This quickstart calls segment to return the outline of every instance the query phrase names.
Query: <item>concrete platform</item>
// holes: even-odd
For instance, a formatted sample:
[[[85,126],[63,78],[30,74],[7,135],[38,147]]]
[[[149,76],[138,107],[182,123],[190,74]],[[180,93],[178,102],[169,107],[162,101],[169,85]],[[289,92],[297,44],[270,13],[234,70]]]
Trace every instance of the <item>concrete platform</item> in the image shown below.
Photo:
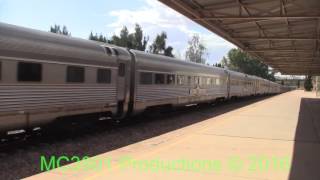
[[[264,100],[229,112],[183,128],[143,141],[76,163],[31,177],[29,179],[143,179],[226,179],[234,180],[255,179],[268,179],[272,180],[279,179],[297,179],[320,180],[320,99],[315,97],[315,93],[308,93],[298,90],[268,98]]]

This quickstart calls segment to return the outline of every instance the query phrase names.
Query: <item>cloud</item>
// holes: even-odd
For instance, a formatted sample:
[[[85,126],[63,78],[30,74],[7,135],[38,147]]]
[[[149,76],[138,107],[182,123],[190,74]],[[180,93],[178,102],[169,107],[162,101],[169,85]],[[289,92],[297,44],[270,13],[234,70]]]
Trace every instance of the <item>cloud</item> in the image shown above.
[[[121,29],[125,25],[131,28],[136,23],[141,24],[139,25],[144,25],[144,28],[151,28],[152,30],[158,28],[176,28],[186,33],[192,33],[186,27],[186,18],[155,0],[143,0],[145,5],[139,9],[135,10],[128,10],[126,9],[110,11],[109,15],[117,19],[107,26],[117,29]]]
[[[143,28],[145,34],[149,36],[151,41],[155,38],[155,36],[163,31],[167,32],[168,38],[167,44],[173,46],[176,52],[183,57],[187,47],[187,43],[191,36],[195,34],[199,34],[200,38],[207,48],[209,52],[210,56],[211,62],[219,61],[226,52],[235,46],[224,40],[215,34],[201,27],[192,21],[168,7],[156,0],[140,0],[144,5],[136,10],[120,9],[111,11],[108,15],[112,17],[114,20],[112,23],[108,24],[108,28],[113,29],[114,34],[118,34],[124,25],[128,27],[129,31],[133,31],[134,26],[136,23],[140,24]]]

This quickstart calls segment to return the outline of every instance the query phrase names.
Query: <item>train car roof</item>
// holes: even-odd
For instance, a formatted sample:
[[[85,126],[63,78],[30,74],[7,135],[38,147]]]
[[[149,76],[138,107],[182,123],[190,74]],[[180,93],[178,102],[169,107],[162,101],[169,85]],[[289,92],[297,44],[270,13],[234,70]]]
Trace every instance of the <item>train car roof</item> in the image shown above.
[[[201,64],[187,61],[161,55],[152,54],[141,52],[143,51],[132,50],[132,52],[136,55],[137,59],[137,65],[139,69],[147,70],[151,71],[160,72],[177,72],[181,71],[182,73],[187,71],[187,72],[195,74],[199,74],[204,73],[202,74],[222,75],[226,75],[226,71],[225,69]]]
[[[103,64],[107,64],[108,65],[116,63],[116,58],[110,56],[109,59],[103,46],[106,46],[112,48],[117,48],[120,54],[127,53],[120,48],[107,44],[63,35],[21,27],[4,23],[0,23],[0,48],[1,56],[12,56],[24,58],[37,59],[45,59],[49,61],[56,61],[73,63],[92,64],[100,65]],[[128,52],[127,54],[128,58],[129,56]]]
[[[231,70],[227,70],[230,74],[230,76],[234,76],[238,77],[243,78],[247,77],[247,74],[246,74],[239,72]]]

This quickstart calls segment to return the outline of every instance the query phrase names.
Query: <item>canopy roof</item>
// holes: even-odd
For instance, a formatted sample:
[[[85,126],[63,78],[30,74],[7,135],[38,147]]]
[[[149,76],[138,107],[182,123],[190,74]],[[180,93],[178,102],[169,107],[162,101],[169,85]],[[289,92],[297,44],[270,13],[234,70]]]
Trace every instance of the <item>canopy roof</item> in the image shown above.
[[[241,48],[283,74],[304,75],[320,75],[320,55],[319,51],[320,27],[320,0],[158,0],[163,3],[229,41]]]

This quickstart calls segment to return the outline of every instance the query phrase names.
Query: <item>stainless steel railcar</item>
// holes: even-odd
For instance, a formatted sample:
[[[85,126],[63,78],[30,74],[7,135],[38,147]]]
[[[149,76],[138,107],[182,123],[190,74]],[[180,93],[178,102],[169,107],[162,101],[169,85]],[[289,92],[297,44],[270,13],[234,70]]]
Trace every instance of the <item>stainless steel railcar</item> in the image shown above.
[[[176,106],[211,101],[218,99],[224,99],[228,97],[228,73],[225,69],[211,67],[195,63],[192,63],[163,56],[148,54],[138,51],[133,51],[136,60],[135,65],[135,82],[134,105],[133,110],[135,113],[143,111],[148,107],[163,105],[169,105]]]
[[[115,118],[123,118],[143,111],[147,108],[163,106],[180,106],[235,97],[275,93],[280,93],[280,85],[271,82],[260,78],[219,68],[211,67],[166,57],[118,47],[102,43],[63,36],[51,33],[28,29],[6,24],[0,23],[0,131],[5,131],[37,127],[59,119],[76,115],[98,114],[102,116],[111,116]]]
[[[5,24],[0,24],[0,70],[1,74],[0,85],[0,130],[5,131],[20,128],[39,126],[54,120],[58,117],[70,116],[79,114],[102,113],[118,114],[120,117],[128,102],[126,91],[126,87],[128,83],[126,78],[121,75],[125,73],[118,70],[126,71],[124,67],[131,61],[130,53],[125,49],[106,45],[80,39],[61,36],[56,34],[27,29]]]

